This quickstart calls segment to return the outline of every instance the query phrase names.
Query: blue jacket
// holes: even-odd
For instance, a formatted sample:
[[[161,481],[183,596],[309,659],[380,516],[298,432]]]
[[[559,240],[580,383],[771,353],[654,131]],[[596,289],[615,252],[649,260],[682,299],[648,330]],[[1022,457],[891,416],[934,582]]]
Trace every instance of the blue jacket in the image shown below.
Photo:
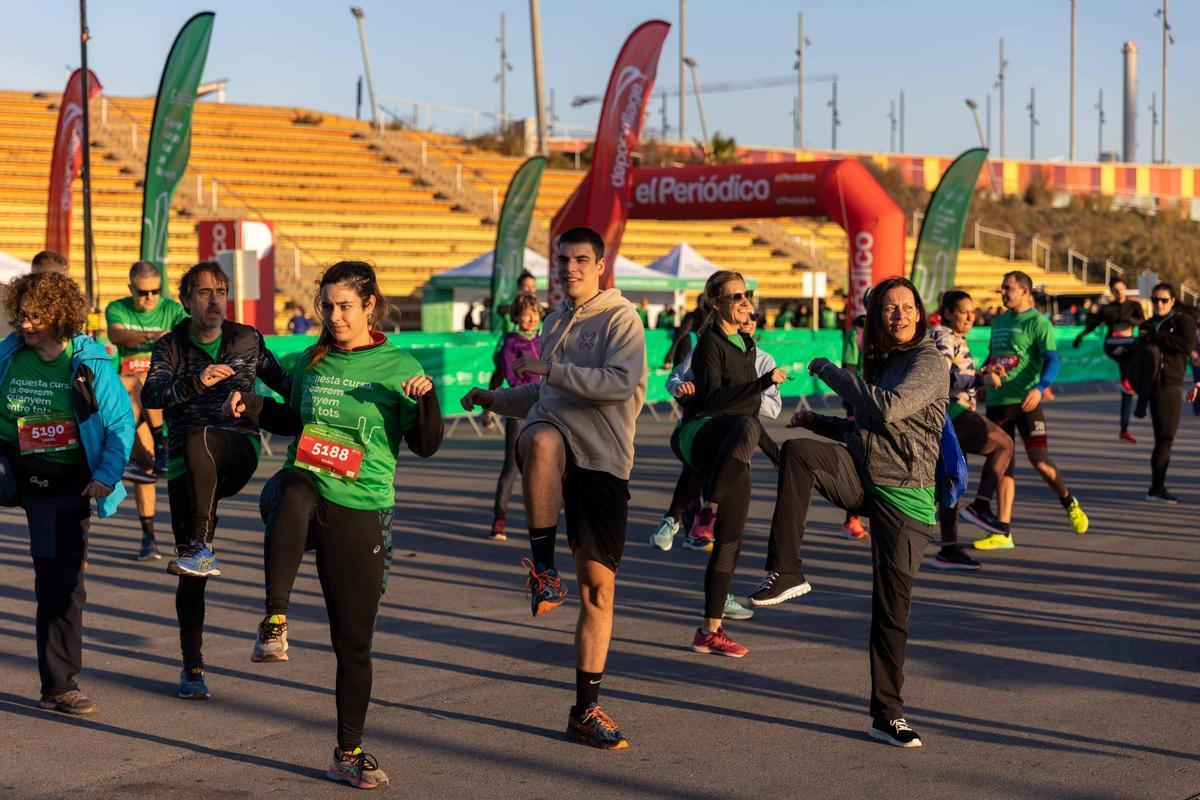
[[[97,501],[98,515],[103,518],[113,515],[127,494],[121,479],[134,441],[135,424],[129,397],[113,366],[111,358],[105,348],[86,335],[79,334],[71,339],[71,373],[75,413],[86,458],[94,480],[114,488],[110,495]],[[5,379],[15,354],[25,344],[21,332],[13,332],[0,343],[0,385]]]

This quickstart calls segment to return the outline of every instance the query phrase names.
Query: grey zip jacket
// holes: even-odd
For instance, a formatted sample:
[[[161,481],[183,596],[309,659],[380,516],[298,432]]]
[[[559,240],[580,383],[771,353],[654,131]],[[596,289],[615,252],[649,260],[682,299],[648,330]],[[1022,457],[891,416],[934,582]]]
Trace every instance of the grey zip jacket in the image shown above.
[[[948,399],[949,363],[927,336],[917,343],[891,351],[875,383],[869,384],[852,372],[825,361],[814,374],[854,408],[854,424],[839,417],[814,415],[811,430],[828,438],[845,441],[858,469],[879,486],[914,488],[935,486],[935,474]]]

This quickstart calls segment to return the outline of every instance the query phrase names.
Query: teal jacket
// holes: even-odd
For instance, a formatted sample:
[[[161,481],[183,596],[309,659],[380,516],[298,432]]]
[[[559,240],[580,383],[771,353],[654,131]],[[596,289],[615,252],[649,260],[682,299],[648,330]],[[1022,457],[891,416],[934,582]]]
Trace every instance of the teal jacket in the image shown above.
[[[114,368],[110,357],[105,348],[86,335],[78,334],[71,339],[71,372],[74,409],[82,443],[93,480],[114,488],[110,495],[97,501],[98,516],[104,518],[113,515],[127,494],[121,479],[134,441],[135,424],[129,397]],[[5,380],[15,354],[25,343],[21,332],[13,332],[0,343],[0,385]]]

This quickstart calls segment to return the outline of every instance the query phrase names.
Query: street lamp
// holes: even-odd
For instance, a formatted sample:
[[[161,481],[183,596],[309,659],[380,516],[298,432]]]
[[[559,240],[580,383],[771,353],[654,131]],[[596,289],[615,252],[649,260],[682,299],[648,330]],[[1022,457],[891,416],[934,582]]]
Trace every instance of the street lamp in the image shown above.
[[[690,57],[684,57],[684,63],[689,69],[691,74],[694,92],[698,108],[704,144],[703,149],[707,152],[710,141],[702,101],[702,95],[698,79],[697,64],[696,60]]]
[[[968,98],[964,100],[968,108],[971,110],[977,130],[981,146],[987,149],[987,141],[982,126],[978,111],[978,104],[974,99]]]
[[[350,12],[356,21],[360,41],[360,45],[372,114],[372,123],[381,130],[381,122],[378,106],[376,102],[369,62],[364,23],[364,11],[359,7],[351,7]]]

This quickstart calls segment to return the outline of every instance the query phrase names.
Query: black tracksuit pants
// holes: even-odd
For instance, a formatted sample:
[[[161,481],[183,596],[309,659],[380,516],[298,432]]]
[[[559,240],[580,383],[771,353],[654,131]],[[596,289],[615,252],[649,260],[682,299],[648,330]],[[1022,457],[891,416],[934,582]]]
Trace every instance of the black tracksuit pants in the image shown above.
[[[504,457],[500,474],[498,478],[494,502],[494,518],[502,520],[506,518],[507,509],[513,490],[514,483],[519,471],[516,462],[516,445],[522,421],[514,418],[503,418],[504,434]]]
[[[267,482],[259,506],[265,525],[266,614],[286,614],[291,591],[305,550],[315,548],[317,569],[329,620],[331,641],[336,659],[336,699],[339,749],[349,751],[360,745],[372,688],[371,648],[375,621],[386,582],[392,552],[391,533],[393,509],[365,510],[348,508],[321,497],[314,477],[301,469],[283,469]]]
[[[216,511],[217,501],[237,494],[245,487],[257,468],[258,457],[250,438],[245,433],[208,426],[188,430],[185,436],[184,451],[185,473],[168,482],[168,497],[176,549],[180,553],[195,540],[211,545],[217,521]],[[202,647],[207,577],[180,576],[175,599],[183,662],[188,666],[203,666]]]
[[[1166,384],[1158,386],[1150,398],[1149,406],[1154,436],[1154,447],[1152,452],[1151,467],[1152,471],[1151,492],[1164,489],[1174,439],[1179,427],[1183,399],[1182,384]]]
[[[843,510],[870,517],[873,576],[869,647],[871,682],[870,715],[877,720],[891,720],[903,716],[902,690],[913,583],[921,563],[923,549],[932,536],[933,527],[909,517],[867,491],[849,451],[841,444],[805,438],[786,441],[782,447],[777,504],[773,518],[766,570],[802,576],[800,549],[813,489]]]

